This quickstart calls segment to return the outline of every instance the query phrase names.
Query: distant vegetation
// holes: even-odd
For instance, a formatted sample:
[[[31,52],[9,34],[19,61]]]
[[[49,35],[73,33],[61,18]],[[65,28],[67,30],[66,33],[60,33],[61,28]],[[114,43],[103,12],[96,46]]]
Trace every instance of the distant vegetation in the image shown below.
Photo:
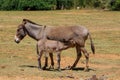
[[[70,9],[74,9],[89,8],[96,8],[103,9],[116,10],[120,10],[120,0],[0,0],[0,10],[57,10]]]

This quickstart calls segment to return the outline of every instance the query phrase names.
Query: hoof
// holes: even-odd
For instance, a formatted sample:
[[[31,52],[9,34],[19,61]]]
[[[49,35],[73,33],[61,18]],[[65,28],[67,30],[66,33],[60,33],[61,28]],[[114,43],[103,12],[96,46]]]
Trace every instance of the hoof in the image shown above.
[[[58,71],[60,72],[61,70],[59,67]]]
[[[49,69],[54,69],[54,66],[50,66]]]
[[[59,67],[58,66],[56,70],[58,71],[61,71],[61,68]]]
[[[72,66],[68,66],[64,69],[68,70],[72,70],[74,68]]]
[[[39,71],[40,69],[40,71],[44,69],[40,68],[38,68]]]
[[[59,68],[58,67],[55,71],[61,72],[61,69]]]
[[[45,66],[41,69],[46,70],[46,66]]]
[[[86,68],[85,67],[84,72],[89,72],[89,70],[90,69]]]

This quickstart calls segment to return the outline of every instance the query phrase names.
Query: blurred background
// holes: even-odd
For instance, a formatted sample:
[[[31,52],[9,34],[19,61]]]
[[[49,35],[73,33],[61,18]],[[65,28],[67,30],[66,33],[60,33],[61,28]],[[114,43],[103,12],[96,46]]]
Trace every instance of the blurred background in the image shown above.
[[[120,0],[0,0],[0,10],[60,10],[69,9],[67,10],[71,9],[75,9],[90,8],[97,8],[107,10],[120,10]]]

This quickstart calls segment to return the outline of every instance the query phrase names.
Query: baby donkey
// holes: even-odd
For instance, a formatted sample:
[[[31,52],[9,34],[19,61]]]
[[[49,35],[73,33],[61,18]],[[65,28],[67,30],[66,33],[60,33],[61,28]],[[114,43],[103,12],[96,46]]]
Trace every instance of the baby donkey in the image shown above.
[[[53,52],[56,52],[57,54],[57,67],[58,65],[57,69],[60,70],[61,70],[60,67],[61,56],[60,55],[62,50],[69,49],[67,48],[74,47],[74,44],[70,45],[69,43],[65,44],[59,41],[52,40],[42,39],[38,41],[37,44],[37,49],[38,59],[38,63],[39,69],[43,69],[41,67],[41,58],[43,53],[44,53],[46,54],[44,55],[49,54],[51,61],[51,67],[54,68],[53,54]],[[46,55],[45,57],[45,64],[43,68],[44,69],[46,69],[48,63],[48,59]],[[73,43],[72,39],[71,42]]]

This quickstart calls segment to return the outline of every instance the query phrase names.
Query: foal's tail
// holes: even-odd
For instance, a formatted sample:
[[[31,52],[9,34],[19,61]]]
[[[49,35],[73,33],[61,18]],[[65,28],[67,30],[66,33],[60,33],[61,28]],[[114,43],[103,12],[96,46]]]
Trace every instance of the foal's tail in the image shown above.
[[[89,36],[90,41],[91,45],[91,49],[93,53],[94,55],[95,53],[95,48],[94,44],[92,40],[92,38],[90,34],[91,33],[88,34]]]

